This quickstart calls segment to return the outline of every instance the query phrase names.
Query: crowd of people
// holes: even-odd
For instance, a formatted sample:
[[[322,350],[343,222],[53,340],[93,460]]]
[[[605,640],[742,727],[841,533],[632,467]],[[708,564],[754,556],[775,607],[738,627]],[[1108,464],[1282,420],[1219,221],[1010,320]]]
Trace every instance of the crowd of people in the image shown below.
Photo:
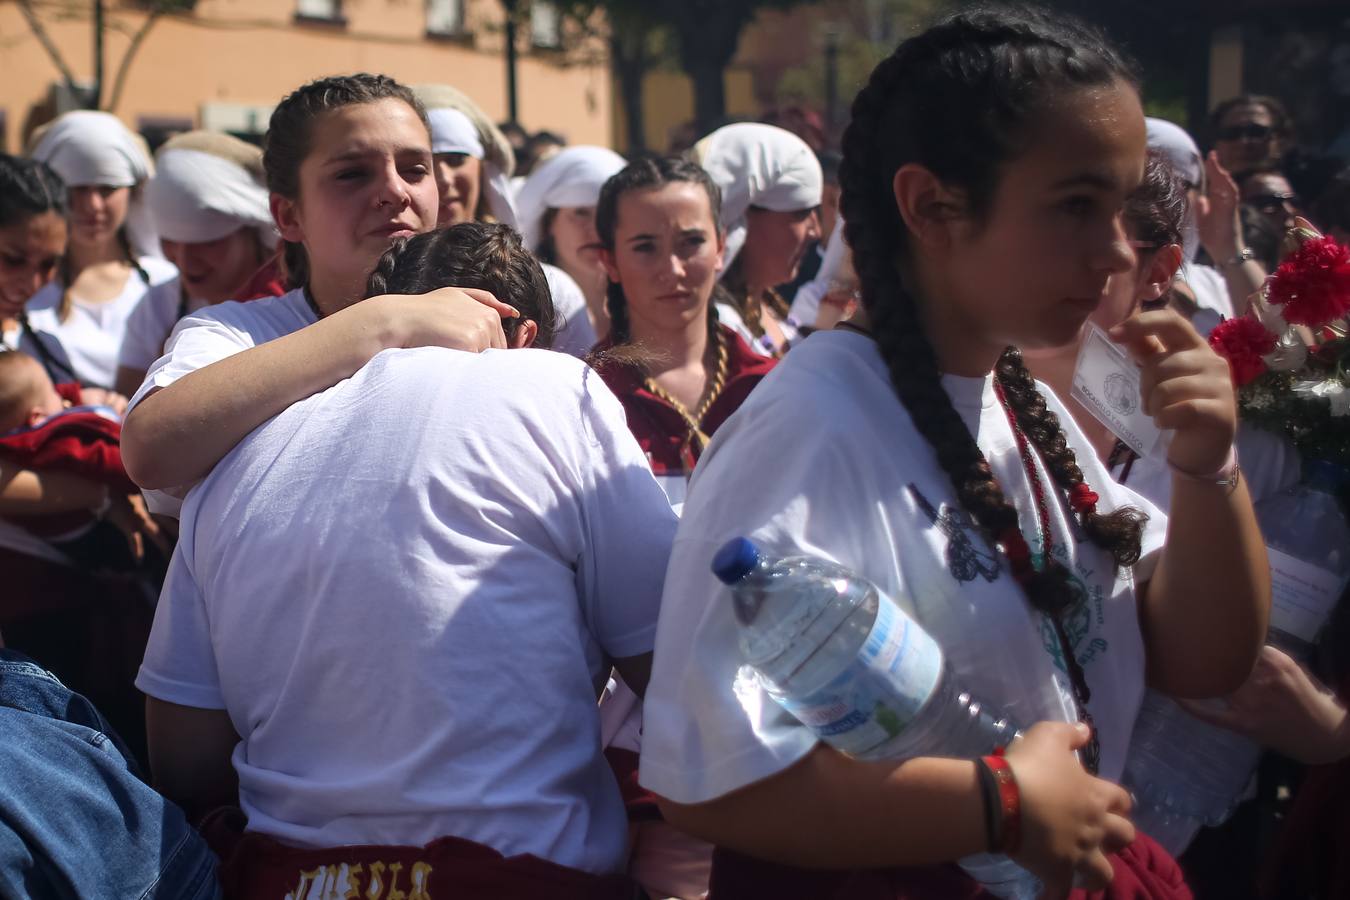
[[[1205,340],[1216,324],[1242,314],[1280,260],[1285,233],[1306,221],[1350,243],[1350,170],[1327,180],[1293,165],[1294,124],[1274,97],[1240,96],[1215,108],[1207,154],[1180,125],[1144,116],[1139,72],[1097,30],[1063,15],[989,7],[955,13],[897,46],[857,95],[837,154],[805,114],[721,125],[679,155],[634,157],[497,125],[457,89],[362,73],[315,79],[278,100],[261,149],[224,133],[186,132],[150,151],[112,114],[72,111],[35,131],[23,156],[0,156],[0,729],[0,895],[17,897],[972,898],[990,895],[955,862],[984,852],[1008,854],[1056,898],[1343,897],[1350,893],[1350,734],[1343,630],[1327,629],[1330,666],[1316,672],[1264,643],[1271,606],[1270,564],[1253,506],[1299,484],[1302,461],[1290,442],[1239,420],[1230,368]],[[831,559],[869,580],[923,623],[967,689],[1026,728],[997,757],[860,760],[833,750],[746,673],[729,591],[709,569],[718,547],[742,534],[775,553]],[[1144,693],[1231,700],[1215,720],[1316,771],[1317,784],[1260,820],[1260,841],[1236,860],[1214,828],[1179,862],[1135,824],[1123,777]],[[1082,342],[1102,331],[1140,370],[1140,404],[1170,439],[1141,454],[1071,396]]]

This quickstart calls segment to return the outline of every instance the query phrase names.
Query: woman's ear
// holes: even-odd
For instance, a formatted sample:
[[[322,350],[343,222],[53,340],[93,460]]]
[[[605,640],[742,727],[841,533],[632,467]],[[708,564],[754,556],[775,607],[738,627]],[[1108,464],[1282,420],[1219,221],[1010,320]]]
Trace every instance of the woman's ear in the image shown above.
[[[715,271],[719,273],[723,272],[725,265],[726,237],[726,230],[722,228],[718,228],[716,233],[717,239],[717,244],[716,248],[717,252],[716,265]]]
[[[602,246],[599,250],[599,259],[604,269],[609,280],[614,283],[618,283],[620,279],[615,262],[613,250]]]
[[[1172,286],[1173,280],[1181,265],[1183,251],[1179,244],[1170,244],[1162,247],[1154,254],[1145,277],[1145,283],[1141,292],[1141,302],[1157,300]]]
[[[272,192],[269,196],[269,205],[272,216],[282,239],[294,243],[302,243],[304,239],[303,230],[300,226],[298,212],[298,202]]]
[[[536,321],[531,319],[522,319],[516,325],[515,331],[508,345],[510,349],[524,349],[532,346],[538,334],[538,326]]]
[[[905,226],[917,242],[936,247],[947,245],[951,241],[950,229],[953,224],[964,218],[965,200],[961,194],[947,188],[932,171],[923,166],[913,163],[902,166],[893,176],[892,183],[893,198],[900,216]]]

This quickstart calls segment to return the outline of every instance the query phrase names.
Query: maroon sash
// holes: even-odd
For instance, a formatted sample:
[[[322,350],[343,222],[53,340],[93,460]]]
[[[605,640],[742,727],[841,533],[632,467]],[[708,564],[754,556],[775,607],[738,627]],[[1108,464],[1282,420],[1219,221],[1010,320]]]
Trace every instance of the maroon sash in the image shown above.
[[[992,896],[955,865],[835,872],[801,869],[764,862],[719,847],[714,854],[708,900],[741,900],[745,898],[772,897],[776,900],[995,900]],[[1114,874],[1113,882],[1104,892],[1073,891],[1069,900],[1193,900],[1177,862],[1150,838],[1140,833],[1133,844],[1110,858]]]
[[[422,847],[357,845],[318,849],[291,848],[263,835],[244,831],[245,818],[239,809],[225,808],[208,815],[200,827],[205,838],[221,859],[219,874],[225,900],[283,900],[288,897],[359,897],[374,900],[507,900],[548,897],[552,900],[632,900],[637,896],[634,884],[624,875],[596,875],[557,864],[532,855],[505,856],[490,847],[457,837],[442,837]]]

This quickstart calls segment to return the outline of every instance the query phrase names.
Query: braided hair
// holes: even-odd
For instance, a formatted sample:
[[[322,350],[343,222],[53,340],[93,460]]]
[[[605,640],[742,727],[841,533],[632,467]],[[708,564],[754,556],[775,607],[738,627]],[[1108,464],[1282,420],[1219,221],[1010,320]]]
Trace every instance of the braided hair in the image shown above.
[[[502,320],[507,339],[513,338],[518,324],[527,319],[536,322],[537,331],[533,347],[550,348],[557,326],[556,316],[546,277],[537,260],[523,245],[517,232],[506,226],[493,223],[466,222],[451,227],[396,241],[381,257],[367,280],[366,298],[387,294],[422,294],[447,286],[485,290],[515,306],[522,317]]]
[[[314,123],[322,114],[353,105],[372,103],[384,99],[400,99],[414,110],[426,128],[430,139],[430,130],[425,109],[409,88],[388,76],[360,73],[351,75],[326,77],[307,83],[283,98],[272,113],[264,140],[263,163],[268,190],[291,200],[300,198],[300,166],[312,150],[311,141]],[[289,289],[307,287],[309,280],[308,258],[300,243],[283,241],[282,263]]]
[[[696,163],[679,157],[646,157],[634,161],[610,178],[602,188],[596,207],[595,222],[601,245],[612,254],[615,249],[619,199],[628,192],[647,189],[657,189],[671,183],[692,183],[701,186],[707,195],[715,229],[721,229],[721,192],[706,170]],[[632,340],[626,298],[621,283],[610,280],[606,290],[606,308],[610,318],[610,341],[616,350],[630,344]],[[715,333],[718,323],[716,304],[726,297],[725,292],[718,286],[708,304],[708,320],[710,333]],[[606,358],[622,359],[640,365],[643,357],[640,353],[631,355],[630,360],[622,353],[606,351]]]
[[[1132,67],[1097,32],[1071,18],[1027,9],[992,7],[959,12],[902,44],[876,68],[854,103],[843,143],[841,211],[865,306],[895,391],[955,488],[956,496],[992,542],[1018,527],[1018,516],[943,387],[938,358],[923,329],[919,308],[896,262],[909,253],[909,236],[892,197],[893,173],[909,162],[925,166],[947,185],[959,186],[966,193],[972,216],[986,215],[998,182],[1000,165],[1018,155],[1034,117],[1058,91],[1121,82],[1137,84]],[[1038,450],[1059,489],[1072,497],[1084,479],[1055,414],[1048,409],[1017,351],[1008,350],[994,372],[1021,430]],[[1124,567],[1138,561],[1144,516],[1130,507],[1100,515],[1093,506],[1073,503],[1086,536]],[[1049,558],[1042,569],[1028,574],[1022,582],[1032,607],[1057,617],[1080,597],[1066,566]]]

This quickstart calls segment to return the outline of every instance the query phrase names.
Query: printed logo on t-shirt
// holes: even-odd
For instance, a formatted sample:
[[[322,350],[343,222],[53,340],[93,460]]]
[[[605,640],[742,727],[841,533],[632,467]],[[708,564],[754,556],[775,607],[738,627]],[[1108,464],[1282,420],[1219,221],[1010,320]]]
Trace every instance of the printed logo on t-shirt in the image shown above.
[[[1064,615],[1063,623],[1072,650],[1079,664],[1084,668],[1106,653],[1110,643],[1100,634],[1105,624],[1104,591],[1101,585],[1091,581],[1093,571],[1085,568],[1075,559],[1070,559],[1064,546],[1056,545],[1053,550],[1055,558],[1070,571],[1069,577],[1079,598]],[[1041,635],[1045,649],[1059,670],[1067,673],[1061,645],[1053,624],[1047,616],[1041,616]],[[1042,564],[1041,553],[1034,553],[1033,564],[1039,568]]]
[[[964,510],[944,504],[937,510],[914,484],[910,482],[908,489],[918,505],[947,540],[944,556],[948,570],[959,583],[973,582],[977,577],[983,577],[986,582],[994,582],[999,576],[1001,565],[999,557],[988,546],[970,514]]]

